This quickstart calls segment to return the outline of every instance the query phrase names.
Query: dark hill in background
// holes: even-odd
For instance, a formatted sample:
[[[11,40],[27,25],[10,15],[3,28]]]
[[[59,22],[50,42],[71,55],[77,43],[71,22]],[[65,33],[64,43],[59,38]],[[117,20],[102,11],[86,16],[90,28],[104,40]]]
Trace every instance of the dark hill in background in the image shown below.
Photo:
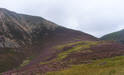
[[[119,42],[124,44],[124,29],[122,30],[108,34],[100,38],[102,40],[110,40]]]

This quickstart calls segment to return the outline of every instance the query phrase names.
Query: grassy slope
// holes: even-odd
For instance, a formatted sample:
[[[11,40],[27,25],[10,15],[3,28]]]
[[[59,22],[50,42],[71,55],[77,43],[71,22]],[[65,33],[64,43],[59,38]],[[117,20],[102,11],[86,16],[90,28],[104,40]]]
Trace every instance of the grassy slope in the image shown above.
[[[98,42],[84,41],[79,41],[81,42],[72,43],[62,46],[57,49],[61,50],[63,48],[71,46],[73,47],[71,48],[66,51],[62,52],[58,54],[57,60],[61,60],[65,58],[70,54],[74,52],[77,52],[84,51],[89,48],[90,48],[91,44],[93,47],[93,45],[97,45],[98,43]],[[91,51],[89,50],[88,50],[89,52]]]
[[[65,70],[60,71],[52,72],[47,73],[46,75],[124,75],[124,56],[118,56],[116,57],[103,59],[94,61],[94,62],[90,64],[86,64],[74,65],[70,68]]]
[[[122,45],[114,43],[115,42],[97,41],[78,41],[80,42],[68,43],[69,44],[55,46],[52,50],[52,51],[56,53],[52,55],[47,57],[45,61],[39,61],[37,65],[32,67],[28,70],[26,69],[24,70],[25,74],[25,75],[29,75],[33,74],[31,73],[32,71],[34,75],[39,74],[39,75],[43,73],[43,74],[46,73],[46,75],[124,75],[124,71],[123,73],[124,67],[124,56],[120,56],[120,55],[124,55],[124,47]],[[27,58],[21,65],[21,67],[25,66],[25,65],[29,64],[30,60],[30,58]],[[96,59],[100,59],[101,60],[96,60]],[[93,58],[91,57],[95,57],[95,59]],[[112,57],[114,58],[109,58]],[[60,70],[62,71],[57,71]]]
[[[67,58],[69,54],[82,51],[83,53],[83,51],[86,52],[92,52],[92,50],[89,50],[87,49],[91,47],[89,46],[94,46],[100,43],[96,41],[92,42],[93,41],[80,41],[78,42],[70,43],[63,45],[56,46],[55,49],[56,50],[60,51],[60,53],[58,53],[56,58],[52,60],[46,62],[42,62],[39,64],[47,64],[53,62],[62,62],[62,60],[66,58],[66,56]],[[64,50],[66,51],[63,51]],[[62,51],[62,52],[61,53],[61,51]]]

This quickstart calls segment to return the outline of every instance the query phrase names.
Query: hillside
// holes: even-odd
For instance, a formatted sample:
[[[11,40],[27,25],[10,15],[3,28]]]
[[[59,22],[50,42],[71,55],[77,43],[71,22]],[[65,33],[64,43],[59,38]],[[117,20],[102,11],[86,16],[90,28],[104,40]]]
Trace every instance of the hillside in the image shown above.
[[[123,65],[124,61],[124,56],[116,56],[118,57],[108,58],[102,59],[93,61],[93,63],[89,64],[84,64],[70,66],[72,67],[61,71],[49,72],[45,75],[123,75],[124,73],[124,63]]]
[[[124,43],[124,30],[120,30],[120,31],[115,32],[105,35],[99,39],[103,40],[111,40],[116,41],[122,43]]]
[[[115,74],[119,75],[123,75],[123,65],[124,59],[123,61],[124,55],[124,45],[113,41],[101,41],[97,38],[93,36],[83,32],[66,28],[58,25],[42,18],[40,17],[21,14],[16,13],[8,10],[6,9],[0,8],[0,74],[3,75],[83,75],[97,75],[95,74],[111,75]],[[118,32],[114,33],[117,37]],[[121,34],[123,33],[122,29]]]
[[[82,32],[78,31],[76,31],[62,27],[56,24],[44,19],[40,17],[35,16],[31,16],[22,14],[20,14],[10,11],[6,9],[1,8],[0,11],[0,47],[5,47],[16,48],[28,45],[31,45],[37,42],[38,41],[39,43],[39,40],[43,41],[45,40],[43,39],[48,40],[44,38],[50,37],[54,39],[56,39],[56,36],[58,40],[61,40],[65,38],[67,39],[70,38],[70,39],[74,38],[79,39],[77,38],[89,39],[93,40],[96,39],[96,38],[92,36]]]
[[[70,29],[60,26],[47,20],[37,16],[33,16],[22,14],[17,13],[6,9],[0,8],[0,67],[0,73],[3,72],[14,69],[18,68],[22,64],[28,61],[23,61],[28,59],[33,60],[29,65],[37,64],[35,63],[44,59],[43,58],[48,56],[50,53],[52,56],[51,49],[51,48],[57,45],[61,44],[65,44],[71,42],[83,40],[89,40],[94,41],[98,40],[97,38],[91,35],[87,34],[86,33]],[[41,58],[40,60],[38,59]],[[37,56],[37,60],[36,58]]]
[[[115,42],[97,41],[79,41],[77,42],[70,43],[59,45],[54,46],[56,47],[51,48],[52,51],[49,55],[42,58],[42,54],[41,57],[37,57],[38,60],[34,60],[30,61],[31,60],[27,59],[24,61],[23,66],[17,69],[8,71],[8,72],[3,73],[3,75],[10,74],[27,75],[47,75],[80,75],[85,74],[89,75],[95,74],[93,75],[105,73],[102,75],[110,75],[111,71],[113,74],[113,70],[114,71],[116,75],[116,70],[118,75],[119,73],[121,74],[120,70],[117,70],[119,69],[123,69],[123,61],[124,49],[124,45]],[[29,61],[27,62],[25,62],[25,61]],[[117,69],[113,69],[116,68],[118,68]],[[117,56],[119,57],[116,57]],[[33,62],[35,63],[32,63]],[[105,70],[106,69],[108,70]],[[92,71],[92,74],[91,73]]]

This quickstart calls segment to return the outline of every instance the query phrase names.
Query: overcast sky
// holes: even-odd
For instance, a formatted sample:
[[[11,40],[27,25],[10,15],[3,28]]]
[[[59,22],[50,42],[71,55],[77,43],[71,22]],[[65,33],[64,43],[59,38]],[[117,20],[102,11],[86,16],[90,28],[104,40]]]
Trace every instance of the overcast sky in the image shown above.
[[[97,37],[100,37],[104,35],[105,34],[116,31],[122,29],[124,29],[124,0],[1,0],[0,3],[0,7],[2,8],[6,8],[13,11],[20,13],[32,15],[40,16],[51,21],[63,26],[74,29],[83,31],[84,32],[91,34]]]

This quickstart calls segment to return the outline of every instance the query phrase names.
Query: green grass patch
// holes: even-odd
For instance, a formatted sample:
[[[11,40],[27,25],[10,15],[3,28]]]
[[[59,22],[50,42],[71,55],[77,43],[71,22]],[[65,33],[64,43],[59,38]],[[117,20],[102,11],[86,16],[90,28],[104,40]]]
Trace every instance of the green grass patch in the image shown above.
[[[54,48],[56,49],[63,49],[64,47],[68,47],[73,45],[82,43],[82,41],[80,41],[76,42],[68,43],[64,45],[59,45]]]
[[[78,42],[70,43],[63,45],[56,46],[55,49],[59,50],[63,50],[65,48],[69,49],[64,51],[63,51],[59,53],[58,54],[56,58],[52,60],[46,62],[42,62],[39,64],[47,64],[53,62],[58,62],[59,60],[59,62],[65,58],[70,54],[74,52],[81,52],[79,51],[86,52],[92,52],[92,50],[87,49],[90,48],[90,47],[98,44],[101,42],[95,41],[80,41]],[[71,48],[67,48],[68,47],[69,47]],[[71,47],[71,46],[72,46],[73,47]]]
[[[76,42],[68,43],[64,45],[59,45],[54,48],[56,49],[60,49],[60,50],[64,48],[64,47],[68,47],[73,45],[84,44],[97,44],[99,42],[95,41],[80,41]]]
[[[102,59],[94,61],[93,62],[92,64],[86,64],[74,65],[70,68],[60,71],[53,72],[49,72],[45,75],[124,75],[124,56],[117,56],[117,57]]]
[[[24,66],[29,64],[30,62],[34,57],[32,56],[28,57],[27,57],[20,66],[20,67],[24,67]]]
[[[55,60],[59,60],[57,61],[64,59],[65,58],[70,54],[74,52],[78,52],[86,50],[92,46],[96,45],[100,42],[92,41],[82,41],[78,42],[65,45],[60,47],[60,45],[58,49],[62,49],[66,47],[68,47],[73,45],[75,46],[63,52],[59,53],[57,59]],[[91,52],[93,51],[89,50],[87,51]]]

